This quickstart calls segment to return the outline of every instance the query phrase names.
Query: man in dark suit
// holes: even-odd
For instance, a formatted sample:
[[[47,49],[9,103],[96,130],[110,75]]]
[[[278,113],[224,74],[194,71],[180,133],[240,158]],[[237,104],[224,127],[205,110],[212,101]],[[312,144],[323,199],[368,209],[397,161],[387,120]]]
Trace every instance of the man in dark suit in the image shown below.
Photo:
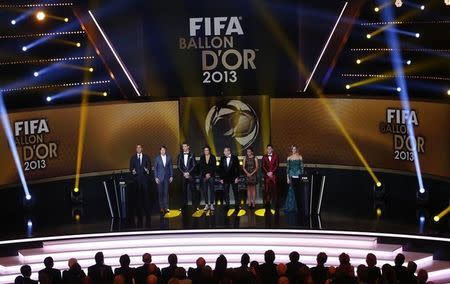
[[[105,265],[104,262],[104,256],[102,252],[97,252],[95,255],[95,262],[96,264],[89,267],[88,268],[88,275],[90,279],[91,279],[93,284],[103,284],[112,283],[113,279],[113,274],[111,266]]]
[[[166,283],[170,280],[169,279],[175,276],[175,270],[178,268],[177,263],[178,262],[177,255],[175,254],[170,254],[168,257],[169,266],[162,269],[161,272],[161,283],[165,284]]]
[[[394,262],[395,264],[394,268],[397,279],[400,283],[405,283],[406,280],[408,276],[407,268],[404,266],[403,265],[405,261],[405,257],[403,254],[399,253],[395,258]]]
[[[286,271],[286,275],[291,283],[295,283],[294,281],[299,278],[299,271],[302,266],[306,266],[305,265],[299,261],[300,257],[299,253],[295,251],[294,251],[289,254],[289,256],[290,262],[286,264],[287,269]]]
[[[32,273],[31,267],[28,265],[24,265],[20,268],[21,276],[16,276],[14,283],[17,284],[38,284],[38,281],[34,280],[33,280],[30,278]]]
[[[206,263],[205,259],[203,257],[199,257],[196,261],[196,268],[193,268],[191,266],[188,270],[188,278],[191,279],[193,284],[200,283],[198,284],[204,283],[204,279],[202,278],[203,274],[203,271],[205,267]]]
[[[149,157],[143,153],[143,146],[139,143],[136,147],[136,154],[133,155],[130,160],[130,165],[129,169],[133,177],[135,187],[136,209],[139,213],[139,210],[142,215],[149,215],[150,211],[150,206],[149,183],[149,178],[151,167],[151,163]]]
[[[135,284],[146,284],[147,282],[147,277],[152,274],[159,278],[161,277],[161,272],[159,268],[154,265],[152,265],[152,258],[151,254],[147,253],[144,253],[142,257],[143,265],[135,269]],[[156,267],[154,271],[152,271],[152,267]]]
[[[317,264],[316,266],[311,268],[311,275],[314,283],[321,284],[325,284],[326,280],[329,278],[328,271],[328,267],[325,266],[328,257],[326,253],[322,252],[320,252],[317,256],[316,258]]]
[[[165,146],[160,146],[160,154],[155,158],[154,167],[154,173],[155,181],[157,185],[160,210],[161,213],[169,212],[168,199],[168,195],[169,185],[173,180],[173,174],[172,161],[170,155],[166,154],[166,150],[167,150]]]
[[[181,146],[182,146],[182,150],[177,158],[177,166],[182,176],[183,205],[186,208],[188,204],[188,192],[191,192],[192,203],[193,207],[198,210],[199,202],[198,194],[195,189],[194,171],[196,167],[196,163],[194,154],[190,151],[190,147],[188,143],[183,142]]]
[[[230,205],[229,188],[231,187],[233,191],[235,202],[235,213],[237,214],[239,210],[240,204],[240,200],[238,190],[238,180],[240,171],[239,168],[239,161],[237,156],[231,154],[231,147],[224,147],[224,154],[221,158],[218,170],[220,174],[220,181],[223,185],[226,206],[229,207]]]
[[[263,284],[268,284],[277,283],[278,276],[276,263],[275,265],[274,263],[275,259],[275,255],[274,251],[270,250],[267,250],[264,255],[265,263],[261,264],[260,267],[260,271],[261,279]]]
[[[276,209],[278,208],[277,189],[277,172],[279,164],[279,160],[278,156],[274,151],[273,146],[269,144],[267,147],[267,153],[263,156],[262,161],[262,166],[264,177],[264,202],[266,210],[270,210],[271,205],[274,205]]]
[[[38,275],[39,279],[39,282],[44,283],[52,283],[54,284],[61,283],[61,273],[58,269],[54,269],[53,266],[54,266],[54,262],[52,257],[46,257],[44,260],[44,264],[45,268],[39,271]]]
[[[233,283],[237,284],[241,284],[251,283],[252,277],[249,266],[250,260],[250,256],[246,253],[244,253],[241,257],[241,266],[233,269]]]

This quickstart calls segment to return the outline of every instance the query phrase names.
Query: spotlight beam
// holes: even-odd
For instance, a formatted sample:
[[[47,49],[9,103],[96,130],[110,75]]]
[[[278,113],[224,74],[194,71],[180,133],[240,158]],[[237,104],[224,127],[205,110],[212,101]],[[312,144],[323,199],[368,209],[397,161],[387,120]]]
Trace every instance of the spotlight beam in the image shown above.
[[[103,38],[106,42],[111,51],[119,64],[130,82],[133,88],[138,96],[142,96],[141,95],[139,91],[135,82],[131,76],[129,72],[115,50],[108,38],[99,24],[90,9],[88,12],[93,21],[97,28],[100,32]]]
[[[345,2],[345,3],[333,28],[323,48],[315,65],[309,77],[303,90],[303,92],[305,92],[317,68],[322,58],[335,31],[346,8],[348,4],[348,2]]]
[[[387,44],[392,50],[390,53],[391,60],[392,62],[392,66],[397,76],[395,77],[396,83],[400,91],[400,99],[402,106],[405,110],[409,111],[411,110],[410,105],[408,91],[406,81],[404,78],[404,71],[402,63],[403,62],[402,57],[400,50],[400,43],[397,35],[395,31],[388,29],[386,35]],[[413,153],[414,161],[419,188],[420,189],[424,188],[419,159],[419,155],[418,155],[415,137],[414,127],[412,124],[411,120],[407,120],[406,123],[408,135],[411,139],[412,153]],[[383,10],[381,14],[384,21],[394,21],[394,13],[392,7],[388,7]]]
[[[5,132],[5,136],[7,139],[14,161],[20,180],[23,189],[27,200],[31,199],[31,197],[22,167],[22,163],[19,156],[17,148],[15,143],[7,111],[4,102],[3,97],[3,93],[0,92],[0,117],[3,128]]]
[[[434,217],[434,220],[437,222],[449,213],[450,213],[450,206],[447,207],[447,208],[442,211]]]

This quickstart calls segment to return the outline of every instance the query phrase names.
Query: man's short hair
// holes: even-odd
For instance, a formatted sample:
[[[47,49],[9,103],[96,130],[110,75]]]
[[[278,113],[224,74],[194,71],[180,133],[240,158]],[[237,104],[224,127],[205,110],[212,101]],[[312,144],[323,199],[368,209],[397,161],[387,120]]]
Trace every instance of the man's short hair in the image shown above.
[[[152,258],[151,254],[147,253],[144,253],[142,256],[142,261],[145,263],[151,263],[152,259]]]
[[[53,268],[54,264],[54,261],[52,257],[46,257],[44,260],[44,264],[46,268]]]
[[[328,258],[327,254],[323,252],[320,252],[317,256],[316,260],[319,265],[323,265],[327,262],[327,258]]]
[[[268,263],[273,263],[275,260],[275,254],[273,250],[267,250],[264,255],[265,262]]]
[[[21,265],[20,271],[23,277],[30,277],[31,275],[31,271],[32,273],[31,267],[28,265],[23,265],[22,267]]]
[[[395,258],[394,262],[396,266],[402,266],[405,261],[405,256],[403,254],[399,253]]]
[[[95,260],[96,264],[103,264],[104,262],[104,256],[102,252],[97,252],[95,255]]]
[[[163,149],[167,150],[167,147],[165,145],[161,145],[160,148],[160,150]]]
[[[273,145],[271,144],[267,144],[266,148],[270,147],[273,148]]]
[[[168,257],[168,261],[170,265],[174,265],[177,264],[178,261],[177,256],[176,254],[170,254]]]
[[[298,262],[300,257],[299,253],[295,251],[294,251],[289,254],[289,258],[291,262]]]

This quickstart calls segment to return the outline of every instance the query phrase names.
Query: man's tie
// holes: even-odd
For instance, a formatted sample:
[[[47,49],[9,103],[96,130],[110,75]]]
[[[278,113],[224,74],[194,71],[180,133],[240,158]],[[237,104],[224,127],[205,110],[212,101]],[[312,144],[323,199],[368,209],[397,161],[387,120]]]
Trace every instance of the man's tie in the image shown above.
[[[143,154],[139,154],[139,159],[140,167],[142,164],[142,156],[141,155]]]

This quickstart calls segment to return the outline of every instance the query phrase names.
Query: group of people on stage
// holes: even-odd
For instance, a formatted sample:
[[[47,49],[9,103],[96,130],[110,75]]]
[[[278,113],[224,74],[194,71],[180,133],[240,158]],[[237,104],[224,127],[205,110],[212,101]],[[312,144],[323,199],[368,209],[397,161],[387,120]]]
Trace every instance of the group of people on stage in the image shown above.
[[[258,182],[258,172],[261,167],[264,177],[263,201],[265,209],[270,209],[278,203],[278,195],[277,184],[279,177],[279,156],[275,153],[273,145],[268,145],[260,163],[252,148],[247,148],[245,157],[242,162],[242,167],[237,156],[232,153],[230,147],[224,147],[223,155],[219,158],[212,154],[210,146],[203,146],[202,154],[197,161],[188,143],[182,143],[181,150],[176,159],[177,168],[181,175],[183,205],[188,206],[188,196],[190,192],[193,207],[199,210],[200,200],[200,194],[196,189],[195,178],[198,174],[205,201],[204,210],[215,211],[215,184],[216,178],[223,187],[223,200],[226,207],[230,208],[230,188],[233,192],[234,198],[234,208],[237,213],[240,208],[240,203],[238,183],[242,172],[244,173],[244,178],[247,189],[247,206],[251,209],[255,209],[256,189]],[[136,153],[130,158],[130,171],[134,179],[137,198],[137,209],[148,213],[149,203],[149,178],[151,174],[152,164],[150,159],[143,151],[143,146],[139,143],[136,147]],[[174,173],[172,159],[165,146],[160,146],[160,152],[154,159],[153,177],[157,187],[159,208],[161,213],[169,212],[168,199],[169,185],[174,179]],[[291,154],[287,159],[286,177],[295,195],[296,205],[300,213],[307,215],[308,197],[309,191],[302,185],[301,180],[304,170],[303,160],[296,146],[291,146]]]

